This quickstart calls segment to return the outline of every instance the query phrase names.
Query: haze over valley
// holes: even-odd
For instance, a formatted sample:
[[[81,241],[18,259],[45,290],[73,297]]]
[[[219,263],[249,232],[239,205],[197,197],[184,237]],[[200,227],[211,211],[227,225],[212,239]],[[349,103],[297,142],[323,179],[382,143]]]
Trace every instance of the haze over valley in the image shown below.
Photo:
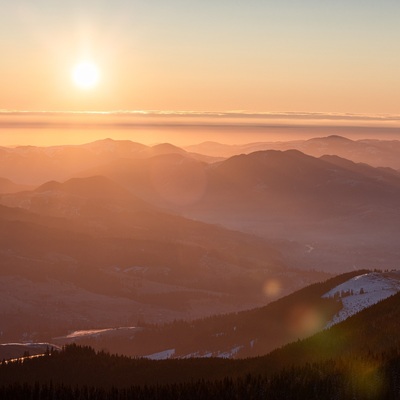
[[[74,331],[106,330],[108,337],[116,329],[118,341],[127,334],[133,339],[147,324],[189,320],[261,307],[300,288],[342,272],[365,269],[396,269],[398,257],[400,174],[393,166],[394,155],[400,151],[396,141],[355,141],[336,136],[301,141],[227,146],[208,143],[184,149],[168,143],[150,146],[128,141],[106,139],[82,145],[47,147],[3,147],[0,168],[2,178],[0,190],[2,273],[2,340],[7,342],[32,341],[57,343],[58,337],[66,337]],[[380,148],[382,153],[376,167],[366,163],[372,148]],[[126,354],[135,355],[133,342],[125,338],[124,345],[115,347]],[[227,156],[227,148],[239,154]],[[118,331],[121,326],[134,330]]]

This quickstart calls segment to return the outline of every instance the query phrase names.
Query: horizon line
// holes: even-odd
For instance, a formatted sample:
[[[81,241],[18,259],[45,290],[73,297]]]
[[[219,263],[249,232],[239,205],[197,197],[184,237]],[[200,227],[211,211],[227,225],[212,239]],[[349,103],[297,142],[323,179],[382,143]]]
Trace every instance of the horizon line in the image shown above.
[[[400,129],[400,114],[368,114],[325,112],[265,112],[242,110],[212,111],[130,110],[88,111],[20,110],[0,109],[0,130],[9,129],[103,129],[118,129],[123,130],[133,128],[145,129],[149,128],[164,129],[175,128],[179,129],[214,128],[222,129],[226,128],[235,129],[245,128],[253,130],[283,128],[325,128],[329,127],[346,128],[379,128],[385,130],[395,130]]]
[[[132,116],[139,117],[143,116],[148,117],[189,117],[238,118],[287,119],[312,119],[343,120],[358,120],[381,121],[400,121],[400,114],[382,113],[358,113],[336,112],[315,112],[293,111],[262,111],[240,110],[210,111],[184,110],[109,110],[28,110],[6,109],[0,109],[0,116],[76,116]]]

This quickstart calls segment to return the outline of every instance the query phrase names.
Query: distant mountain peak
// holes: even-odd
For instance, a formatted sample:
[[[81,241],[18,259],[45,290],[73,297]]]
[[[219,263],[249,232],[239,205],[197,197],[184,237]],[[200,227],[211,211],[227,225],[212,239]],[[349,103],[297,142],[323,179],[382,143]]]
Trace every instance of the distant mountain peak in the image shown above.
[[[326,137],[325,137],[309,139],[308,141],[321,141],[338,142],[343,142],[350,143],[354,141],[352,140],[347,138],[339,135],[330,135]]]
[[[52,180],[40,185],[36,190],[35,188],[35,192],[43,192],[56,190],[62,185],[60,182],[53,180]]]
[[[236,156],[231,157],[231,160],[235,159],[238,160],[276,160],[274,161],[282,160],[293,159],[291,158],[313,159],[314,157],[309,156],[300,151],[296,149],[291,149],[287,150],[263,150],[257,151],[247,154],[243,154]]]
[[[135,150],[147,149],[149,147],[145,145],[137,142],[134,142],[130,140],[117,140],[110,138],[106,138],[104,139],[97,140],[86,144],[82,146],[90,149],[91,148],[112,148],[116,147],[121,148],[131,148]]]
[[[166,153],[175,153],[184,154],[187,152],[186,151],[172,144],[168,143],[162,143],[152,146],[152,150],[156,152],[157,154]]]
[[[7,178],[1,177],[0,178],[0,193],[14,193],[26,190],[28,190],[32,189],[32,187],[27,185],[21,185],[14,182]]]

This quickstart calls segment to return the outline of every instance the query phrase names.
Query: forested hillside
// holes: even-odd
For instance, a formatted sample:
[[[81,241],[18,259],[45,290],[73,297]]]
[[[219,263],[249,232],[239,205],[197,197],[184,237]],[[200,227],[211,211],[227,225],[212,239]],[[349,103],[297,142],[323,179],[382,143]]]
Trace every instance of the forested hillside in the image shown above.
[[[95,354],[91,349],[72,346],[60,354],[53,354],[35,362],[26,362],[25,366],[18,363],[1,368],[3,382],[0,388],[0,398],[6,400],[32,399],[39,400],[62,399],[66,400],[81,399],[89,400],[176,399],[255,399],[270,399],[274,400],[289,399],[303,399],[384,400],[398,399],[398,388],[400,384],[400,349],[376,355],[371,353],[353,357],[340,357],[316,363],[306,363],[301,366],[285,368],[278,372],[267,375],[264,370],[245,374],[252,362],[242,362],[222,360],[202,360],[156,361],[134,360],[102,354]],[[137,384],[146,374],[148,379],[153,375],[153,383]],[[161,372],[163,376],[162,383],[157,383]],[[171,383],[164,381],[164,376],[167,380],[172,378]],[[54,372],[49,374],[50,365]]]
[[[217,357],[243,358],[264,355],[276,348],[298,339],[304,338],[321,330],[342,307],[340,299],[334,298],[321,298],[324,294],[343,282],[367,272],[366,269],[343,274],[319,283],[315,283],[262,307],[246,311],[190,321],[179,320],[163,325],[148,324],[141,330],[132,335],[121,337],[116,340],[112,337],[106,336],[91,338],[83,338],[77,343],[91,346],[97,349],[107,349],[111,352],[135,356],[144,356],[168,351],[175,358],[200,357]]]
[[[280,399],[284,398],[297,399],[398,399],[398,388],[400,384],[400,340],[398,336],[400,322],[400,293],[365,310],[343,322],[310,338],[290,344],[266,356],[241,360],[212,359],[194,359],[155,361],[110,355],[104,352],[96,353],[92,348],[70,345],[60,352],[50,352],[44,357],[0,365],[0,398],[5,399],[121,399],[233,399]]]

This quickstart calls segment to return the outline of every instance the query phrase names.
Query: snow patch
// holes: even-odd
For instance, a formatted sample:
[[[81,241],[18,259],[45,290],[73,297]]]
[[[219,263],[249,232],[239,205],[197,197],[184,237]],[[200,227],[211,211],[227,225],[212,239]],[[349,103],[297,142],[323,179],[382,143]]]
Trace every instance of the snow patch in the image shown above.
[[[169,349],[167,350],[149,355],[143,357],[152,360],[163,360],[168,359],[173,357],[175,353],[175,349]]]
[[[85,330],[81,330],[75,331],[65,336],[63,336],[55,338],[56,339],[69,339],[76,338],[89,337],[93,337],[108,333],[120,331],[133,330],[138,329],[135,327],[120,327],[116,328],[97,329]]]
[[[231,349],[231,350],[226,352],[220,353],[216,356],[219,358],[231,358],[239,352],[244,346],[237,346]]]
[[[177,357],[181,359],[198,358],[208,358],[213,357],[213,353],[211,352],[195,352],[183,356]]]
[[[241,345],[240,346],[236,346],[231,349],[224,352],[220,351],[212,352],[197,352],[191,353],[183,356],[177,357],[182,359],[193,358],[208,358],[212,357],[219,358],[232,358],[245,346]]]
[[[379,272],[368,273],[355,277],[339,285],[323,295],[322,298],[337,298],[342,301],[343,307],[324,328],[328,328],[371,306],[395,294],[400,291],[400,271],[394,271],[381,273]]]

